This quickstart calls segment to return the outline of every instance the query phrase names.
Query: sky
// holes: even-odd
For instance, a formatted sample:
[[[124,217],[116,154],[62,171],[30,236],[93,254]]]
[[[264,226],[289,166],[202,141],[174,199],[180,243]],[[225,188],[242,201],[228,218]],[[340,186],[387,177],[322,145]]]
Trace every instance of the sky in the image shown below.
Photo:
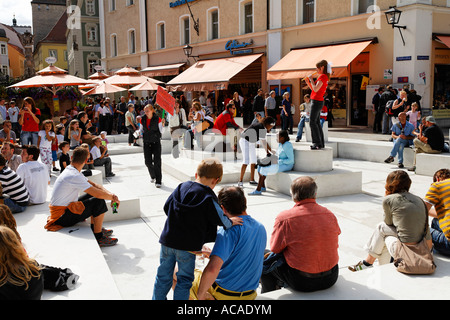
[[[11,25],[14,13],[16,18],[18,25],[23,25],[32,26],[32,19],[31,0],[0,0],[0,22],[7,25]]]

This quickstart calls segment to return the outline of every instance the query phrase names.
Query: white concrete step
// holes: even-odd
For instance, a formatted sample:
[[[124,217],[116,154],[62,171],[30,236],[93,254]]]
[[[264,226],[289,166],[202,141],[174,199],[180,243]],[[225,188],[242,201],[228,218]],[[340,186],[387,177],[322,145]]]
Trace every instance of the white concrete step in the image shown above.
[[[277,173],[276,175],[268,175],[265,182],[266,187],[287,195],[290,195],[290,187],[292,182],[297,178],[301,176],[310,176],[315,180],[318,187],[317,198],[326,197],[356,194],[362,192],[362,173],[359,171],[340,169],[334,169],[327,172],[304,172],[294,171]]]
[[[70,228],[66,228],[56,232],[50,232],[43,229],[49,215],[47,202],[43,204],[29,207],[25,212],[15,215],[20,235],[29,256],[35,259],[42,264],[63,268],[69,268],[80,277],[76,286],[73,290],[58,292],[44,291],[42,300],[118,300],[122,299],[103,255],[102,249],[98,245],[92,232],[88,221]]]

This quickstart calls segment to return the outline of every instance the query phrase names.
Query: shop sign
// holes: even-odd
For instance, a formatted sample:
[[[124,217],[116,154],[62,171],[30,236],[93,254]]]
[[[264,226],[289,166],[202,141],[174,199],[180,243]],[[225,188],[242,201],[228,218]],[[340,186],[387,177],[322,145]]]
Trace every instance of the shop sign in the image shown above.
[[[225,46],[225,50],[230,51],[231,54],[234,55],[247,53],[251,53],[252,51],[252,49],[248,49],[240,50],[239,49],[245,48],[251,45],[253,45],[253,40],[250,40],[250,42],[245,42],[241,43],[237,40],[231,40],[227,42]]]
[[[189,3],[197,0],[176,0],[178,1],[170,2],[170,8],[173,8],[186,4],[188,1]]]
[[[408,61],[412,60],[412,56],[403,56],[399,57],[396,57],[396,61]]]
[[[403,76],[405,77],[398,77],[398,83],[408,83],[409,81],[409,77]]]
[[[430,57],[427,55],[418,55],[417,58],[417,60],[423,60],[421,61],[428,60],[429,60]]]
[[[393,71],[392,69],[385,69],[384,72],[384,79],[392,79]]]
[[[439,110],[434,109],[433,111],[432,109],[432,114],[435,119],[445,119],[450,118],[450,109],[437,109]]]

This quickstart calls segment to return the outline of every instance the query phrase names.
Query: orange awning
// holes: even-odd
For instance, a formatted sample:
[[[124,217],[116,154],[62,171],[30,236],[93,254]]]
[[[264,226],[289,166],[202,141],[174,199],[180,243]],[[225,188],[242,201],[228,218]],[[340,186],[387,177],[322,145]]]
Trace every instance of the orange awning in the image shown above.
[[[185,91],[201,91],[222,90],[226,90],[229,84],[238,74],[258,60],[263,54],[255,54],[251,55],[225,58],[199,61],[166,84],[174,90]]]
[[[448,47],[450,48],[450,36],[437,36],[438,39],[442,42]]]
[[[332,77],[344,77],[348,76],[347,66],[373,41],[371,40],[366,41],[326,46],[293,50],[290,52],[277,63],[268,70],[267,75],[267,80],[300,79],[312,73],[316,70],[316,63],[322,60],[326,60],[332,64]]]

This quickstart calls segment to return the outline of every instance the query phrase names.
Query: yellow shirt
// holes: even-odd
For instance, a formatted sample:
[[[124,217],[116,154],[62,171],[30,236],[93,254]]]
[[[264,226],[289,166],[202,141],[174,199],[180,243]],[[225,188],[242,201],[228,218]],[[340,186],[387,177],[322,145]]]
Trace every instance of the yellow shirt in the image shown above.
[[[450,240],[450,179],[446,179],[446,180],[438,182],[433,183],[430,187],[425,197],[425,201],[433,205],[434,205],[437,215],[439,222],[440,227],[448,240]]]

